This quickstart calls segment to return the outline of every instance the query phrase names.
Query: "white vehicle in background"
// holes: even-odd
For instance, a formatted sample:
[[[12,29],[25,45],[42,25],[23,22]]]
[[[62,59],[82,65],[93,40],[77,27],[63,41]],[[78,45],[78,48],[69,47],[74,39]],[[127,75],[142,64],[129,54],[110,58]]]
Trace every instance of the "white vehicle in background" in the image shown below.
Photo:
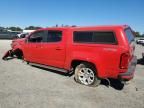
[[[36,31],[34,30],[23,30],[23,33],[30,33]]]
[[[18,36],[16,37],[20,38],[24,38],[30,33],[21,33],[16,35]]]
[[[143,44],[144,42],[144,38],[142,38],[135,41],[137,42],[135,43],[139,44]]]
[[[144,46],[144,42],[142,42],[141,45]]]
[[[20,38],[24,38],[32,32],[36,31],[34,30],[23,30],[23,32],[19,34],[17,34],[17,37]]]

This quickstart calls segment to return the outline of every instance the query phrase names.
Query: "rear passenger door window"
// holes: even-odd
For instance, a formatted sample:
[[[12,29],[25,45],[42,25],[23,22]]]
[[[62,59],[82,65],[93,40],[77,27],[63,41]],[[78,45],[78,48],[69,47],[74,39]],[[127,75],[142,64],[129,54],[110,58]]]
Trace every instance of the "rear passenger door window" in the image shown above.
[[[74,33],[74,37],[73,38],[74,42],[79,43],[90,43],[105,44],[117,44],[117,41],[115,36],[113,32],[109,31],[111,32],[106,32],[108,31],[104,32],[90,31],[75,31]]]
[[[47,36],[47,42],[60,42],[62,39],[62,31],[50,31],[49,29]]]

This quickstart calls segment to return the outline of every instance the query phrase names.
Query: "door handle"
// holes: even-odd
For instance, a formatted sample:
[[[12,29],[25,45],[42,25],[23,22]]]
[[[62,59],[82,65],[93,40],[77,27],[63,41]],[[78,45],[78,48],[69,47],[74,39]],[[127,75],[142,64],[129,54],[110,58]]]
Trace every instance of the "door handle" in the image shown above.
[[[62,50],[62,48],[60,47],[56,47],[56,50]]]
[[[37,45],[34,47],[38,48],[41,47]]]

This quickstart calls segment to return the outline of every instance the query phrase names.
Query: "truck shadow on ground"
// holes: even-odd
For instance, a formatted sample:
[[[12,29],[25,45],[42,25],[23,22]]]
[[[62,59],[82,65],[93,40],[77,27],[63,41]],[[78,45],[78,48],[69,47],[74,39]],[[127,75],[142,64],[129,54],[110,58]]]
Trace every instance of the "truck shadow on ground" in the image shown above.
[[[109,82],[106,79],[103,79],[101,80],[101,85],[107,86],[106,87],[111,87],[117,90],[123,90],[124,87],[124,83],[122,83],[123,82],[117,79],[111,79],[110,77],[108,80],[109,80]],[[110,83],[110,84],[109,84]]]
[[[108,79],[108,80],[102,79],[101,82],[100,86],[101,85],[103,85],[107,87],[111,87],[117,90],[122,90],[124,88],[124,84],[119,80],[115,79]],[[58,71],[53,70],[40,67],[36,66],[31,65],[33,66],[31,67],[33,67],[44,70],[49,71],[53,73],[58,74],[64,76],[72,77],[74,74],[75,73],[67,74],[69,73],[65,73]],[[9,57],[7,58],[3,61],[8,61],[9,60],[17,58],[15,57]],[[143,64],[143,60],[142,62],[140,59],[138,63]],[[109,82],[107,81],[109,80]]]
[[[108,80],[104,79],[101,80],[101,85],[103,85],[107,87],[111,87],[117,90],[122,90],[124,88],[124,84],[119,80],[117,79],[113,79],[109,78]],[[64,76],[72,77],[74,74],[75,73],[71,73],[69,74],[70,73],[65,73],[58,71],[53,70],[40,67],[32,65],[31,66],[33,67],[48,71],[50,71],[50,72]],[[142,57],[141,59],[138,59],[137,64],[139,64],[144,65],[144,61]],[[3,60],[6,61],[17,58],[18,57],[7,57],[7,58]]]
[[[110,86],[109,83],[107,80],[103,79],[101,81],[101,84],[99,85],[103,85],[107,87],[111,87],[117,90],[123,90],[124,86],[124,85],[120,80],[114,79],[108,79],[110,82]],[[53,70],[40,67],[36,66],[31,66],[33,67],[44,70],[49,71],[53,73],[58,74],[64,76],[71,77],[75,74],[74,73],[70,73],[72,74],[65,73],[58,71]]]
[[[137,60],[137,64],[144,65],[144,58],[139,59]]]

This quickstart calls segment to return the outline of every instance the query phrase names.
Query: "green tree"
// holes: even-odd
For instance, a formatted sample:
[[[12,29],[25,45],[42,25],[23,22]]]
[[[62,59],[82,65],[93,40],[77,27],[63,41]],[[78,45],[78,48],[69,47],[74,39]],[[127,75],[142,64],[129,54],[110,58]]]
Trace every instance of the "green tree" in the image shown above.
[[[136,37],[140,37],[142,35],[138,32],[134,32],[134,33]]]
[[[34,30],[41,29],[43,27],[33,26],[28,26],[30,27],[26,27],[25,30]]]
[[[7,29],[11,30],[12,31],[21,31],[23,30],[19,27],[8,27]]]
[[[6,31],[5,30],[5,28],[4,27],[0,27],[0,32]]]

